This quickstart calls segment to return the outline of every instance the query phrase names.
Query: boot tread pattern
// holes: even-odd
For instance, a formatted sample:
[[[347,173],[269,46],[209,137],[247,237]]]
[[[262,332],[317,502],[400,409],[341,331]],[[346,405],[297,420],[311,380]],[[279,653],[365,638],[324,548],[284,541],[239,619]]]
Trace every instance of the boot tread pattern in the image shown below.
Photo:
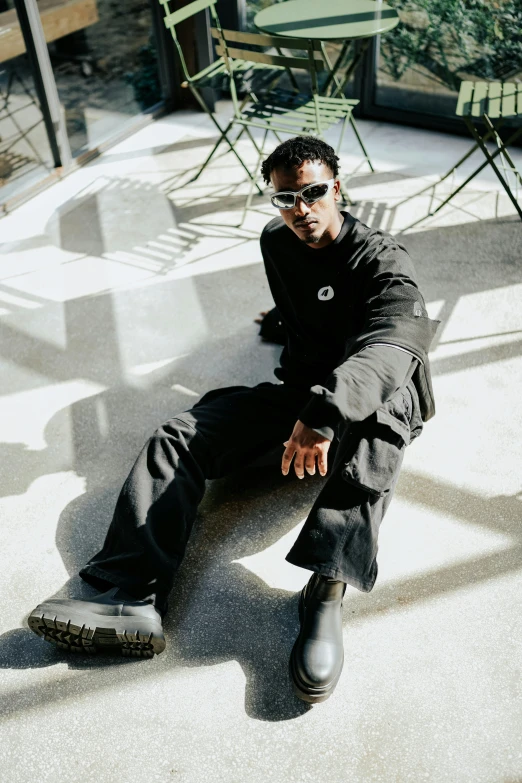
[[[56,616],[34,613],[28,619],[29,628],[40,637],[64,650],[72,653],[95,654],[101,649],[109,650],[119,647],[120,652],[124,657],[147,658],[152,658],[156,652],[161,652],[164,648],[164,640],[159,637],[154,637],[154,633],[147,634],[136,631],[125,630],[117,633],[115,629],[97,627],[93,628],[75,625],[68,621],[60,620]]]

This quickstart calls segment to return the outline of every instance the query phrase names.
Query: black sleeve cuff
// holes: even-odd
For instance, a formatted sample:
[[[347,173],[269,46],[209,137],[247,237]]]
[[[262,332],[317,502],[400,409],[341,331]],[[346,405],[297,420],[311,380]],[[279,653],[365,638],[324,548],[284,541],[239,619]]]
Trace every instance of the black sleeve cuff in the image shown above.
[[[335,433],[333,429],[329,427],[324,427],[320,428],[315,427],[311,428],[321,436],[333,442],[334,436],[335,438]]]
[[[343,418],[339,410],[336,406],[331,405],[324,395],[327,390],[320,386],[316,386],[311,389],[312,393],[312,397],[303,409],[301,410],[298,418],[304,424],[330,440],[334,438],[337,425]]]

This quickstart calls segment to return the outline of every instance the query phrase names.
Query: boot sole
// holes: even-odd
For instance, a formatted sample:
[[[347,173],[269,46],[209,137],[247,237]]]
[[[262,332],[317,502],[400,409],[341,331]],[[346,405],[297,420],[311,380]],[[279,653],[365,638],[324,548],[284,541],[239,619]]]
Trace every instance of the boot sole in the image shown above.
[[[303,591],[300,596],[298,609],[300,624],[300,632],[292,650],[289,663],[290,674],[294,693],[297,697],[306,702],[311,704],[325,702],[335,689],[341,675],[344,662],[344,651],[339,672],[334,680],[321,688],[314,688],[303,682],[299,677],[295,663],[295,653],[302,627],[304,610],[303,597]]]
[[[30,629],[45,640],[68,652],[92,655],[101,651],[119,653],[126,657],[150,659],[164,650],[166,645],[161,625],[145,619],[121,616],[102,618],[98,615],[87,612],[74,612],[55,606],[51,607],[44,604],[39,606],[32,612],[27,621]]]

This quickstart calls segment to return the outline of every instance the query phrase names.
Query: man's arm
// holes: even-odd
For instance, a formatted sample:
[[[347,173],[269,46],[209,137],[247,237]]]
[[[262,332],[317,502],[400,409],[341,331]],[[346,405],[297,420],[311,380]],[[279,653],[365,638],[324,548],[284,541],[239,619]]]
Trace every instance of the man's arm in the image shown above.
[[[370,345],[351,358],[348,373],[344,364],[331,375],[335,379],[333,392],[323,387],[313,387],[312,391],[321,390],[321,394],[315,394],[301,413],[289,440],[284,444],[286,448],[282,460],[282,473],[287,476],[293,458],[296,475],[303,479],[305,471],[312,475],[316,473],[316,459],[318,472],[323,476],[327,473],[327,455],[337,422],[343,421],[362,421],[380,407],[398,391],[405,382],[413,361],[418,361],[405,351],[390,346]]]
[[[311,399],[299,415],[299,420],[328,439],[333,439],[335,428],[340,421],[355,422],[363,421],[392,397],[403,385],[410,370],[412,361],[417,361],[410,353],[388,345],[369,345],[350,358],[336,369],[322,386],[314,386],[311,390],[312,394]]]
[[[299,415],[299,419],[324,435],[331,436],[338,421],[353,422],[362,421],[389,400],[404,383],[413,361],[423,361],[427,353],[435,324],[428,318],[423,298],[417,286],[413,264],[405,248],[389,235],[372,238],[361,254],[361,258],[354,272],[353,285],[358,294],[361,311],[361,326],[347,346],[347,359],[331,373],[324,383],[311,388],[312,398]]]

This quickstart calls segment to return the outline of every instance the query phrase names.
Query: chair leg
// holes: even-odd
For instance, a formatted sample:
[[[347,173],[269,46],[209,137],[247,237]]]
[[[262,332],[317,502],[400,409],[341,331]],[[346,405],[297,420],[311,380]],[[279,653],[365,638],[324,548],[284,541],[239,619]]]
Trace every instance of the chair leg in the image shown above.
[[[343,202],[348,206],[353,206],[356,202],[353,201],[350,196],[346,188],[343,184],[342,180],[340,180],[340,191],[342,198]]]
[[[521,219],[522,219],[522,209],[513,195],[509,186],[494,161],[493,157],[490,153],[475,127],[469,118],[465,117],[465,122],[476,141],[482,150],[488,162],[493,169],[504,188],[506,192],[516,209]],[[502,148],[498,148],[494,156],[501,153]]]
[[[225,134],[222,130],[220,137],[205,160],[201,165],[197,172],[188,182],[195,182],[200,176],[214,155],[221,143],[225,139]],[[231,127],[231,125],[228,126]]]
[[[518,181],[522,186],[522,178],[505,145],[504,145],[491,121],[487,115],[483,115],[484,121],[494,134],[500,156],[504,156],[508,162],[510,169]]]
[[[490,163],[487,156],[486,160],[468,176],[466,180],[453,191],[450,194],[435,210],[431,211],[431,203],[430,210],[427,214],[405,227],[402,231],[407,231],[429,217],[433,216],[439,211],[476,176]],[[480,146],[477,142],[465,156],[443,177],[435,183],[420,191],[414,195],[419,195],[436,186],[445,179],[471,154]],[[511,144],[522,134],[522,126],[509,137],[504,146]],[[481,140],[484,142],[493,135],[492,132],[488,132]],[[411,196],[396,205],[396,207],[407,202],[407,201],[416,196]],[[492,156],[488,153],[489,157],[494,158],[501,152],[498,148]],[[520,211],[517,204],[515,205],[520,215]],[[502,122],[497,125],[497,131],[502,123]]]
[[[435,215],[447,204],[479,173],[488,165],[487,159],[483,164],[474,171],[468,178],[449,194],[446,199],[441,202],[433,211],[431,208],[434,197],[434,195],[432,195],[427,213],[400,231],[403,232],[412,228],[422,222],[426,219]],[[405,203],[415,196],[412,196],[395,205],[395,209],[400,205]],[[428,187],[435,187],[442,181],[442,179]],[[426,188],[415,195],[420,195],[430,188]]]
[[[16,79],[29,99],[32,105],[39,107],[22,79],[11,66],[9,72],[7,86],[5,94],[1,96],[4,105],[0,107],[0,112],[6,112],[6,118],[10,119],[17,130],[19,134],[8,147],[3,149],[4,154],[9,151],[21,140],[23,139],[30,148],[39,164],[49,170],[49,165],[44,162],[40,154],[28,135],[44,120],[41,119],[26,129],[22,128],[15,117],[15,113],[10,111],[9,104],[15,80]]]
[[[351,43],[347,40],[343,45],[340,52],[337,57],[335,65],[332,65],[325,47],[324,42],[321,41],[319,45],[319,50],[327,67],[329,74],[322,88],[324,95],[327,96],[333,81],[335,88],[332,94],[335,95],[341,88],[341,83],[337,77],[337,71],[345,57],[347,51]]]
[[[369,166],[371,171],[374,172],[375,170],[371,162],[370,158],[360,135],[352,113],[350,113],[349,121],[355,134],[361,149],[366,160]]]
[[[341,130],[336,149],[336,154],[340,154],[341,149],[346,129],[346,127],[348,123],[348,115],[345,115],[345,116],[342,123]]]
[[[255,169],[255,173],[252,179],[244,209],[241,221],[239,226],[242,226],[246,218],[247,213],[251,205],[253,194],[254,186],[257,185],[257,177],[256,175],[262,160],[264,153],[264,148],[268,132],[266,128],[259,152],[258,158]]]
[[[476,142],[459,160],[456,164],[434,183],[429,184],[421,190],[397,203],[395,206],[398,207],[410,200],[419,196],[430,190],[435,188],[449,177],[475,152],[480,147]],[[479,167],[454,193],[459,192],[469,181],[487,165],[487,161]],[[484,137],[484,141],[487,141],[494,133],[488,132]],[[432,215],[431,211],[425,216],[427,217]],[[504,123],[500,123],[498,127]],[[431,209],[431,202],[430,204],[430,211]]]
[[[259,156],[261,153],[260,148],[259,148],[257,143],[254,137],[250,131],[248,127],[245,126],[245,130],[254,148],[258,154]]]
[[[197,180],[214,155],[222,141],[227,143],[231,151],[245,170],[249,177],[251,177],[250,171],[236,150],[233,143],[228,139],[228,134],[235,122],[235,117],[232,118],[225,129],[222,128],[197,91],[189,84],[192,93],[200,105],[210,118],[220,133],[220,137],[207,157],[195,175],[189,182],[193,182]],[[242,108],[247,99],[245,99],[240,108]]]
[[[230,149],[226,149],[214,158],[214,160],[218,160],[227,155],[230,153]],[[243,128],[242,129],[238,135],[232,142],[234,146],[239,140],[243,133],[243,132],[247,129]]]
[[[250,139],[257,153],[260,154],[260,151],[257,143],[247,127],[243,126],[240,132],[237,136],[231,143],[235,146],[245,131]],[[226,151],[217,156],[216,160],[228,154],[231,151],[227,150]],[[261,195],[263,191],[258,188],[259,194]]]
[[[229,123],[225,130],[221,130],[221,135],[209,154],[195,175],[191,178],[190,182],[196,181],[202,173],[213,157],[218,148],[222,142],[226,142],[230,148],[226,152],[233,152],[235,156],[251,179],[250,171],[236,150],[234,145],[237,140],[236,138],[232,143],[228,137],[228,133],[234,125],[235,119],[234,117]]]

